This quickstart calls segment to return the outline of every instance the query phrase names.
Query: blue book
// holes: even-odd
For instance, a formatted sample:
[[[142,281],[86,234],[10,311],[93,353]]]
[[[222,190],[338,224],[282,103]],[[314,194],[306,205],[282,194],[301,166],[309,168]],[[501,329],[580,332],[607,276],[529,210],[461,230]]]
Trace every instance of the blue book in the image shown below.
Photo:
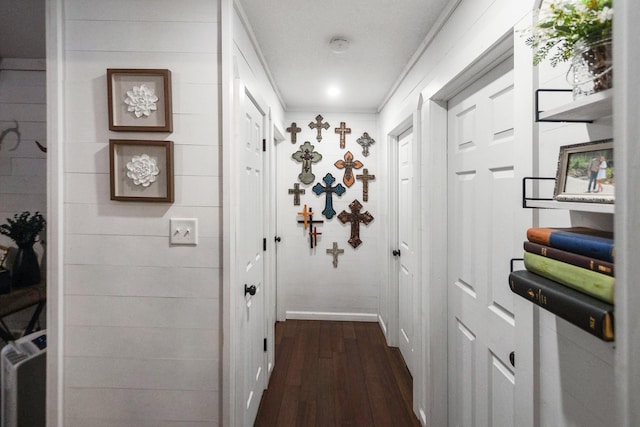
[[[573,227],[571,228],[531,228],[527,230],[527,239],[531,242],[549,246],[566,251],[591,257],[609,262],[614,262],[614,244],[613,233],[584,227]]]

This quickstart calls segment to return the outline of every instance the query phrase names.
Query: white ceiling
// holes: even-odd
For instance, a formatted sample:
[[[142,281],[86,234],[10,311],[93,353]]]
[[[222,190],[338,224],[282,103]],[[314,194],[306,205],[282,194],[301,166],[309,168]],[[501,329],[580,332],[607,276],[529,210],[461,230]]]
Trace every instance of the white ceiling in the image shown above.
[[[453,0],[239,0],[251,26],[276,86],[288,111],[302,110],[368,112],[376,112],[385,101],[386,97],[438,18]],[[330,40],[337,36],[350,40],[349,50],[341,54],[334,54],[329,47]],[[331,85],[341,89],[341,95],[332,98],[326,94]]]
[[[244,10],[285,107],[289,111],[325,111],[376,112],[384,103],[388,94],[403,74],[406,67],[429,33],[441,14],[457,2],[453,0],[238,0]],[[45,58],[45,0],[0,0],[0,58]],[[335,37],[345,37],[350,43],[348,51],[341,54],[332,53],[328,43]],[[341,91],[339,96],[331,97],[326,93],[332,85]]]

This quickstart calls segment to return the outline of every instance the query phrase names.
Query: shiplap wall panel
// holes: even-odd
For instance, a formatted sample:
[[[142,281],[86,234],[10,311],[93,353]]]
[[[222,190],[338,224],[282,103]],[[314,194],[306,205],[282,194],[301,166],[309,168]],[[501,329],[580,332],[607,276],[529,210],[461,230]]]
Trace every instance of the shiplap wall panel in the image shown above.
[[[138,421],[137,427],[143,423],[166,421],[182,422],[175,425],[190,426],[189,422],[215,422],[217,415],[217,405],[211,405],[218,397],[217,392],[194,390],[155,390],[133,389],[89,388],[71,388],[66,400],[69,423],[65,422],[65,427],[72,425],[86,427],[95,425],[96,419],[105,422],[110,422],[109,427],[121,426],[122,421]],[[72,422],[73,417],[77,419]]]
[[[205,329],[214,325],[218,318],[218,309],[215,305],[216,299],[176,298],[154,297],[86,296],[68,295],[66,299],[68,303],[66,310],[67,325],[80,326],[104,326],[139,327],[182,328]],[[159,353],[155,357],[163,357]]]
[[[191,358],[183,359],[156,359],[149,357],[142,359],[135,357],[130,358],[114,357],[109,358],[68,356],[66,360],[67,382],[70,387],[79,387],[124,388],[128,389],[135,388],[169,390],[173,389],[211,391],[213,386],[218,383],[216,365],[218,361],[207,355],[208,359],[199,359],[200,353],[194,353]]]
[[[70,284],[66,289],[66,295],[83,295],[144,296],[198,298],[217,299],[220,295],[219,284],[209,268],[191,268],[135,266],[120,266],[116,269],[108,265],[70,265],[65,268]],[[133,282],[129,277],[136,277]]]
[[[185,7],[175,8],[175,0],[156,0],[151,3],[144,1],[131,2],[130,0],[111,0],[107,2],[103,0],[67,0],[66,4],[68,5],[67,19],[96,20],[112,20],[125,21],[130,20],[143,22],[148,21],[154,21],[161,22],[169,20],[167,11],[170,11],[170,20],[174,22],[208,22],[213,23],[217,22],[218,2],[209,0],[191,0],[184,3]]]
[[[64,86],[65,232],[65,317],[64,406],[65,426],[217,426],[219,418],[220,290],[220,212],[221,208],[218,121],[218,2],[205,0],[171,1],[59,0],[64,3]],[[174,132],[112,132],[108,130],[106,68],[167,68],[171,71]],[[170,140],[174,142],[175,203],[118,202],[110,200],[108,139]],[[169,219],[178,217],[190,217],[199,219],[199,242],[197,246],[170,246]]]
[[[168,211],[164,204],[124,203],[120,206],[109,204],[102,205],[86,204],[68,204],[66,218],[67,224],[73,225],[70,234],[124,235],[166,236],[169,229],[169,220],[173,217],[198,217],[198,234],[202,237],[220,237],[220,209],[213,211],[208,207],[175,207]],[[164,219],[164,221],[149,221],[150,218]]]

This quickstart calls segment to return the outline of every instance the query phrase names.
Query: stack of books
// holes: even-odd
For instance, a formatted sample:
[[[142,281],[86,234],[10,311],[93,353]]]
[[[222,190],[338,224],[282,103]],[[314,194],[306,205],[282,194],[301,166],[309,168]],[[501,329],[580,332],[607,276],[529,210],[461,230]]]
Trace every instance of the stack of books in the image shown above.
[[[527,232],[527,239],[524,243],[524,261],[526,270],[512,272],[508,280],[512,291],[526,299],[606,341],[614,340],[613,319],[614,283],[614,246],[613,233],[584,227],[572,227],[570,228],[530,228]]]

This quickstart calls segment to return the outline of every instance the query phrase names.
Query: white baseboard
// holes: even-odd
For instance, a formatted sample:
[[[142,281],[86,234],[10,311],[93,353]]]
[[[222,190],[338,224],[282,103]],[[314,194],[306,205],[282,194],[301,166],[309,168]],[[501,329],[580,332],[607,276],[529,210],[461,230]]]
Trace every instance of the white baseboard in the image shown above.
[[[350,313],[328,312],[318,312],[296,311],[286,311],[286,319],[299,320],[321,320],[344,321],[374,322],[378,322],[378,315],[374,313]]]
[[[380,326],[382,330],[384,335],[388,342],[387,330],[387,327],[383,319],[379,314],[377,318],[377,319]]]

